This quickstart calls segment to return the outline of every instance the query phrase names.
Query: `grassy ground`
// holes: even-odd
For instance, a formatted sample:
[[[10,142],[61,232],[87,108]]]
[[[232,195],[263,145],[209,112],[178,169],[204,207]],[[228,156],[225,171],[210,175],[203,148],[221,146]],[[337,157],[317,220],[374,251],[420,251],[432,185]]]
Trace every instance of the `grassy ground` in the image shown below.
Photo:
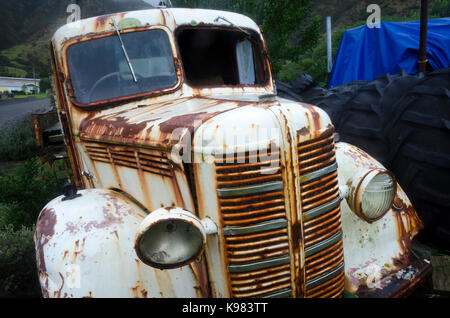
[[[45,93],[41,93],[39,94],[34,94],[36,95],[31,94],[25,95],[27,94],[19,95],[15,95],[14,98],[20,98],[35,97],[37,99],[41,99],[50,97],[48,96],[50,95]]]

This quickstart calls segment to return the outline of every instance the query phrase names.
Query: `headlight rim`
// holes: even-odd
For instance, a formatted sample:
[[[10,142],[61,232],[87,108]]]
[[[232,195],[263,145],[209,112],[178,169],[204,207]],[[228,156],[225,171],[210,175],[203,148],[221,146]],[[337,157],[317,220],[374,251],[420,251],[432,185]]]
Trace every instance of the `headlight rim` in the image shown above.
[[[359,217],[368,223],[372,223],[377,221],[383,218],[388,212],[392,208],[394,201],[396,197],[398,184],[394,174],[390,171],[386,169],[378,168],[373,168],[366,171],[362,174],[358,174],[351,178],[347,183],[349,190],[349,194],[347,197],[347,202],[351,210]],[[389,175],[392,179],[393,183],[393,194],[392,199],[387,206],[386,210],[377,217],[373,218],[367,217],[362,210],[362,199],[364,194],[363,190],[362,185],[367,178],[372,174],[373,174],[371,178],[367,184],[368,185],[373,178],[380,174],[385,174]]]
[[[204,253],[206,245],[206,233],[200,220],[193,214],[180,208],[160,208],[150,213],[140,225],[136,237],[134,247],[137,256],[143,263],[154,268],[163,270],[179,268],[189,264],[199,258]],[[140,249],[140,245],[147,231],[151,228],[161,223],[165,223],[172,220],[177,221],[183,220],[181,221],[192,224],[200,234],[202,242],[200,249],[197,252],[187,259],[180,262],[168,264],[159,263],[155,262],[144,256]],[[156,212],[147,222],[146,221],[147,217],[151,216],[151,215]],[[175,213],[170,211],[175,209]],[[153,222],[152,217],[156,219]]]

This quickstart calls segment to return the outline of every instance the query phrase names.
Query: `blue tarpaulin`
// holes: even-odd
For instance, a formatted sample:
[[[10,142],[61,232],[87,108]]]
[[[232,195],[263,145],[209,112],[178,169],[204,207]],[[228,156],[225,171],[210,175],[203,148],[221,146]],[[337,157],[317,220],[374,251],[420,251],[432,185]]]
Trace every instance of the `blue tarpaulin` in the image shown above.
[[[380,22],[380,28],[370,28],[366,25],[345,31],[338,50],[330,77],[329,88],[345,83],[357,80],[363,80],[370,81],[386,73],[394,74],[404,69],[409,74],[415,74],[419,71],[417,66],[420,37],[420,20],[410,22]],[[450,18],[441,18],[428,20],[427,45],[427,58],[432,68],[437,69],[445,68],[450,66]]]

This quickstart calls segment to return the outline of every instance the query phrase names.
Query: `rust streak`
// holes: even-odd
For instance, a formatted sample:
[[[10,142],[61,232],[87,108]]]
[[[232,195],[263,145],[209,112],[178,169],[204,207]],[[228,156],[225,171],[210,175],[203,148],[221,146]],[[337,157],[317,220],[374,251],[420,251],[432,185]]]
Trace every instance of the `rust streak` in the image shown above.
[[[44,209],[41,213],[38,219],[36,229],[36,242],[37,266],[40,273],[46,273],[46,268],[44,252],[44,247],[49,241],[55,232],[55,226],[57,222],[57,218],[54,209]]]

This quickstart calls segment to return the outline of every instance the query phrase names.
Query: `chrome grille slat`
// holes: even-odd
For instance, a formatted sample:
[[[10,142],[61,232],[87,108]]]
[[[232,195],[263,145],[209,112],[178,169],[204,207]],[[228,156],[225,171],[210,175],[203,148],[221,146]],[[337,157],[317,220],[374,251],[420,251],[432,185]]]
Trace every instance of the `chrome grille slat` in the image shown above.
[[[271,259],[266,259],[261,261],[257,261],[249,263],[237,264],[232,264],[228,266],[228,271],[231,273],[240,273],[247,272],[255,270],[259,270],[286,264],[290,264],[290,257],[288,254],[287,256],[279,257]]]
[[[334,147],[333,129],[329,129],[320,137],[297,144],[300,172],[300,182],[302,209],[304,249],[305,255],[305,276],[306,297],[333,297],[341,295],[343,291],[343,285],[339,275],[343,275],[344,261],[343,255],[342,234],[340,216],[340,202],[337,175],[337,165]],[[314,290],[320,286],[324,286],[324,291]]]
[[[272,293],[265,295],[259,296],[262,298],[287,298],[292,296],[292,292],[290,288],[288,289],[286,289]]]
[[[323,275],[311,280],[306,282],[306,289],[311,289],[333,278],[338,275],[343,271],[344,267],[344,263],[340,263],[336,268],[329,272]]]
[[[305,257],[307,257],[317,253],[336,243],[342,239],[342,232],[340,231],[335,234],[329,238],[318,243],[307,248],[305,248]]]
[[[232,297],[287,297],[292,295],[291,288],[291,281],[288,228],[285,208],[284,189],[279,162],[279,158],[274,158],[273,154],[279,154],[278,150],[272,151],[270,155],[240,154],[234,158],[245,159],[238,162],[216,162],[217,190],[222,219],[226,253],[228,262],[228,270]],[[268,167],[267,162],[276,166]]]
[[[283,184],[282,180],[277,182],[274,182],[261,184],[252,186],[244,186],[232,188],[221,188],[217,189],[219,197],[224,198],[229,197],[236,196],[240,195],[241,196],[267,192],[272,191],[278,191],[283,189]]]
[[[269,288],[280,283],[285,283],[289,281],[290,281],[290,274],[289,273],[282,275],[271,276],[266,280],[261,280],[260,279],[258,288]],[[258,287],[253,284],[241,285],[233,284],[232,289],[233,291],[238,292],[242,292],[255,291]]]
[[[338,197],[324,204],[314,208],[308,211],[303,213],[303,221],[306,221],[311,220],[324,214],[335,208],[340,205],[340,198]]]
[[[281,176],[281,167],[268,167],[259,162],[254,154],[238,154],[234,158],[252,158],[251,163],[216,163],[217,191],[224,229],[225,247],[227,255],[229,277],[232,297],[261,297],[292,296],[290,285],[290,264],[289,239],[287,231],[290,225],[286,217],[283,180]],[[303,239],[305,256],[306,288],[305,296],[332,297],[339,296],[343,290],[343,257],[342,234],[340,219],[340,201],[338,189],[336,157],[332,130],[328,130],[321,137],[297,144],[298,152],[303,224]]]
[[[232,236],[248,234],[258,233],[276,229],[285,228],[288,226],[286,219],[278,219],[249,226],[241,227],[224,227],[224,236]]]
[[[285,289],[289,287],[290,286],[290,282],[286,282],[282,284],[278,284],[277,286],[271,286],[267,288],[263,288],[257,289],[251,291],[238,293],[235,293],[236,297],[254,298],[258,298],[262,297],[262,295],[273,293],[281,289]]]
[[[300,178],[300,182],[303,183],[316,179],[322,176],[330,173],[336,171],[338,167],[336,162],[335,162],[330,165],[312,172],[305,174],[301,175]]]

